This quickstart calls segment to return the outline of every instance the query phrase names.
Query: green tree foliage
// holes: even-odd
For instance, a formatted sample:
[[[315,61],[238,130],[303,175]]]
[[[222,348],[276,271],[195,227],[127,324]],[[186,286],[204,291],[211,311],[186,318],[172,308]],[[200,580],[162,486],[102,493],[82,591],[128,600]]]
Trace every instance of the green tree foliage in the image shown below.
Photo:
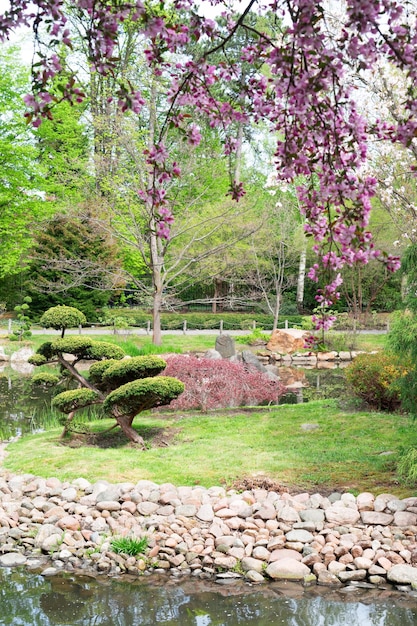
[[[412,415],[417,417],[417,343],[416,339],[417,335],[417,313],[407,310],[403,312],[397,312],[393,315],[391,325],[390,331],[388,335],[388,346],[397,356],[404,363],[408,364],[407,370],[399,381],[402,407]]]
[[[12,333],[9,340],[20,341],[31,336],[31,332],[30,307],[32,300],[29,296],[25,296],[23,300],[23,304],[17,305],[14,309],[16,315],[16,319],[14,320]]]
[[[2,50],[0,54],[0,227],[0,278],[19,273],[22,268],[21,262],[25,254],[32,244],[32,238],[35,231],[33,226],[52,210],[48,202],[44,202],[44,179],[37,164],[38,153],[34,144],[32,132],[23,118],[24,106],[22,97],[28,90],[29,81],[28,70],[18,62],[19,50],[13,46]]]
[[[95,341],[87,337],[62,337],[51,342],[45,342],[28,361],[34,365],[57,364],[60,368],[62,376],[59,381],[49,375],[46,379],[42,375],[35,377],[34,384],[56,384],[58,389],[64,383],[72,387],[54,396],[53,406],[67,415],[62,437],[66,434],[77,411],[97,404],[102,405],[106,414],[114,418],[129,440],[144,447],[144,440],[132,426],[133,419],[140,412],[158,406],[168,404],[184,391],[183,383],[172,377],[156,376],[166,368],[166,362],[159,356],[143,356],[124,360],[124,350],[110,343]],[[83,317],[81,312],[69,307],[55,307],[43,314],[49,326],[64,329]],[[89,376],[85,376],[76,368],[80,360],[97,361],[91,365]]]
[[[89,163],[91,150],[88,127],[85,122],[85,105],[71,105],[67,102],[61,102],[54,107],[53,119],[44,121],[36,131],[38,157],[43,169],[45,181],[45,190],[50,201],[54,203],[56,210],[69,207],[86,200],[92,190],[94,180]]]
[[[406,248],[402,256],[401,265],[401,271],[406,280],[404,299],[405,303],[410,310],[417,313],[417,244],[413,243]]]
[[[47,310],[40,318],[40,324],[45,328],[52,328],[56,330],[61,330],[61,336],[63,339],[66,328],[72,328],[86,324],[86,317],[82,312],[73,307],[62,305],[58,305]]]
[[[25,287],[32,297],[32,311],[39,314],[48,307],[64,304],[81,309],[90,322],[96,321],[100,311],[109,301],[115,289],[119,289],[122,284],[119,253],[117,248],[105,232],[92,225],[89,220],[66,214],[58,214],[45,223],[36,238],[36,243],[31,253],[31,264],[25,275]]]

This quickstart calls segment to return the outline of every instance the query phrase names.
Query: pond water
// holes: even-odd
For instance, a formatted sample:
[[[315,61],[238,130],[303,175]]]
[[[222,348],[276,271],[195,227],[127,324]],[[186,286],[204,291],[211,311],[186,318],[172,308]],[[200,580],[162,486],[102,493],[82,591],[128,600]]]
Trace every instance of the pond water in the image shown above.
[[[135,581],[103,580],[67,575],[59,575],[48,578],[20,569],[2,568],[0,572],[0,624],[14,626],[151,626],[157,624],[163,626],[274,626],[417,626],[417,599],[398,592],[364,590],[347,588],[337,591],[315,587],[306,588],[290,583],[273,583],[260,587],[238,584],[217,585],[188,579],[180,582],[165,578],[152,577]]]
[[[22,434],[31,433],[45,426],[50,418],[51,411],[50,407],[51,395],[50,391],[32,388],[29,377],[19,376],[4,371],[0,376],[0,440],[6,440]]]

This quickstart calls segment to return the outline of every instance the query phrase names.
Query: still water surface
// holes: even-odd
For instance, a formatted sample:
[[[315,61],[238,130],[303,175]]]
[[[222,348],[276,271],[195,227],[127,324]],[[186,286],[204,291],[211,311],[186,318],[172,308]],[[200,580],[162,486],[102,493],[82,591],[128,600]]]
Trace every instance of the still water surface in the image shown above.
[[[218,585],[187,579],[180,583],[154,577],[130,582],[110,579],[99,581],[91,578],[59,575],[48,579],[21,569],[1,568],[0,573],[0,625],[16,626],[155,626],[269,626],[417,626],[417,599],[404,594],[385,591],[353,590],[334,591],[312,587],[304,590],[301,586],[289,583],[273,583],[260,587],[236,584]]]

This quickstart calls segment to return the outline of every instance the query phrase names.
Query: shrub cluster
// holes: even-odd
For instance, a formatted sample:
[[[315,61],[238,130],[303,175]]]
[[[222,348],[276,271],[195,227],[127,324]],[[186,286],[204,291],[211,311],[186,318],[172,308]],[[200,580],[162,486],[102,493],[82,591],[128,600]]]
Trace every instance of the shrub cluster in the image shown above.
[[[374,409],[392,411],[398,409],[401,404],[400,392],[398,383],[400,379],[407,374],[407,368],[398,358],[391,354],[380,352],[376,354],[364,354],[357,356],[351,364],[346,369],[346,379],[354,394],[364,400]]]
[[[245,365],[224,360],[213,360],[183,355],[166,356],[167,367],[164,374],[177,378],[185,384],[185,391],[175,400],[171,402],[170,407],[179,410],[200,409],[204,411],[209,409],[272,404],[277,404],[286,391],[284,385],[278,381],[271,380],[267,375]]]

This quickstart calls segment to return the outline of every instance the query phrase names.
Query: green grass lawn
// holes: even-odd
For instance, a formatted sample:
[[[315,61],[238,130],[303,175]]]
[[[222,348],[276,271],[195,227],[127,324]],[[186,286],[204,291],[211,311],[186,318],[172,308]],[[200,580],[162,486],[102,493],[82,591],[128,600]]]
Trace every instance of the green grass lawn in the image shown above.
[[[70,480],[82,476],[92,481],[106,479],[112,482],[149,479],[159,483],[169,482],[179,485],[231,485],[239,479],[261,475],[266,476],[294,490],[329,492],[337,489],[354,491],[389,492],[400,496],[413,495],[414,491],[399,484],[394,470],[401,449],[417,445],[417,430],[412,421],[404,416],[369,412],[342,411],[334,401],[322,400],[299,405],[285,405],[268,410],[221,412],[210,414],[142,414],[135,419],[135,426],[147,442],[149,448],[143,451],[133,447],[115,430],[99,437],[100,447],[86,446],[81,435],[75,437],[71,446],[59,442],[59,430],[24,437],[9,445],[4,466],[12,472],[27,472],[46,477],[56,476],[63,480]],[[92,431],[99,433],[113,424],[108,419],[89,424]],[[318,424],[315,430],[305,430],[302,424]]]

